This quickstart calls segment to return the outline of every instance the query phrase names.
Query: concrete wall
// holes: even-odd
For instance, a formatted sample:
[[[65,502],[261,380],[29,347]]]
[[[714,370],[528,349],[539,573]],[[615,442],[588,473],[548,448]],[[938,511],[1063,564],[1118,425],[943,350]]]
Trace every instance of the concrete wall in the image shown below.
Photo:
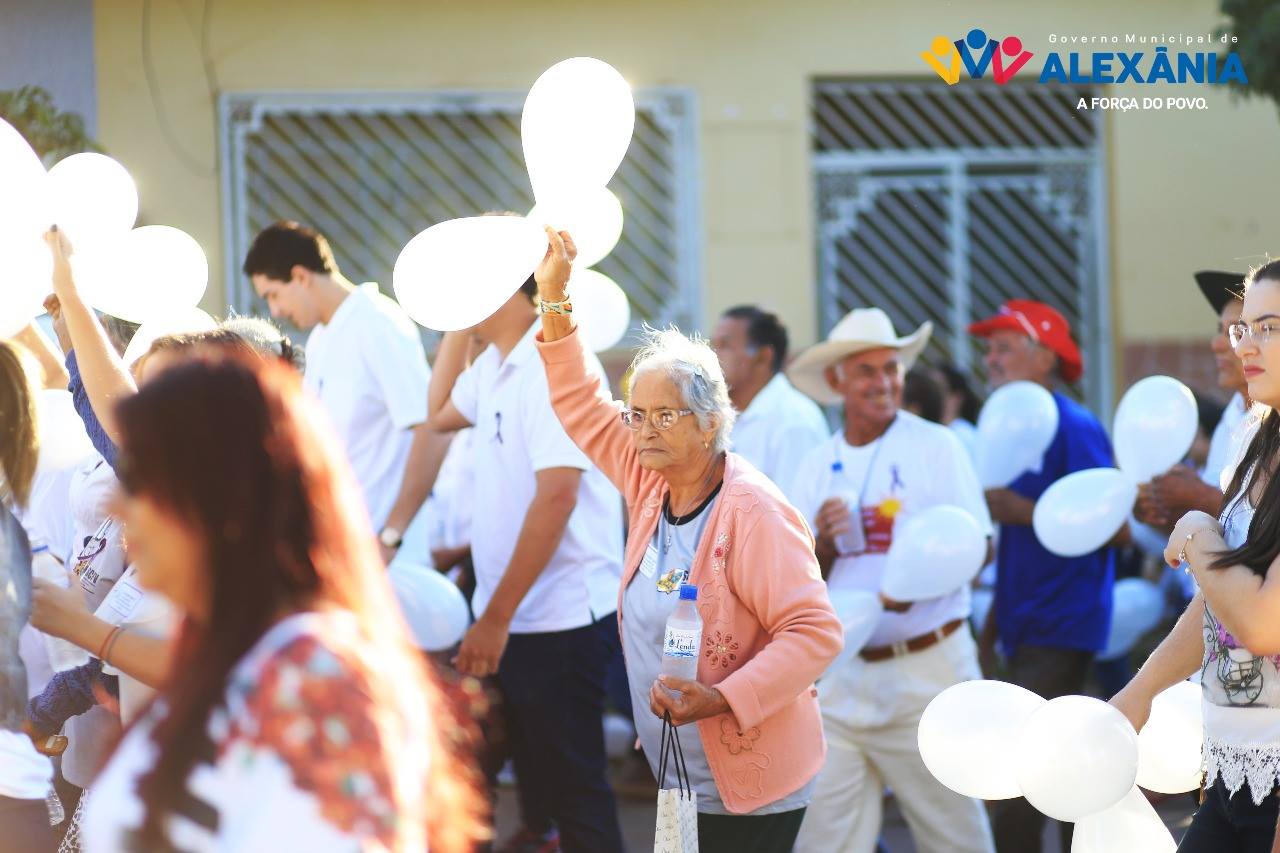
[[[94,27],[94,9],[92,0],[3,0],[0,4],[0,89],[15,89],[25,85],[38,85],[50,91],[59,110],[80,113],[91,135],[96,131],[97,111]]]
[[[209,306],[218,307],[221,283],[215,99],[211,90],[420,90],[436,88],[526,89],[541,70],[563,57],[588,53],[613,62],[635,86],[689,85],[698,92],[705,312],[709,318],[728,304],[757,300],[776,306],[790,323],[797,346],[811,342],[815,331],[814,235],[808,129],[810,83],[816,76],[916,76],[928,73],[918,55],[938,33],[957,38],[976,25],[994,35],[1017,34],[1037,55],[1028,68],[1038,74],[1045,51],[1071,49],[1048,43],[1051,34],[1206,33],[1218,24],[1215,2],[1200,0],[1044,3],[825,0],[786,4],[756,0],[653,0],[647,3],[513,2],[468,3],[312,0],[306,4],[216,0],[205,39],[200,0],[168,0],[152,4],[151,47],[159,89],[149,92],[141,59],[142,3],[138,0],[99,0],[95,7],[100,129],[103,143],[136,174],[148,220],[181,226],[202,241],[214,266]],[[1280,209],[1265,188],[1280,184],[1280,121],[1274,103],[1241,102],[1209,86],[1184,86],[1160,93],[1205,95],[1210,109],[1200,113],[1133,112],[1109,114],[1105,144],[1111,227],[1107,236],[1118,362],[1126,344],[1201,342],[1213,323],[1190,277],[1197,268],[1243,268],[1280,248]],[[1124,86],[1114,94],[1155,95],[1150,86]]]

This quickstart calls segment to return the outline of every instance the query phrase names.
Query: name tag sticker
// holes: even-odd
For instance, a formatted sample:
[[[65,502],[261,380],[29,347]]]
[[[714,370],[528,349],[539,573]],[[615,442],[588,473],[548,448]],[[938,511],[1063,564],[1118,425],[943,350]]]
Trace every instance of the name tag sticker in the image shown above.
[[[647,548],[643,559],[639,567],[639,571],[647,578],[653,578],[656,572],[658,559],[658,553],[651,543]]]

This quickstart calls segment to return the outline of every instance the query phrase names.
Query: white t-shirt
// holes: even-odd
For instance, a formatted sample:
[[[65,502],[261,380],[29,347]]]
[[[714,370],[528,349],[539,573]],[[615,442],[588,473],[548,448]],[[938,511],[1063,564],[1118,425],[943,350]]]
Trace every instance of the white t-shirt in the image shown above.
[[[30,738],[24,733],[0,729],[0,796],[20,800],[43,800],[49,790],[53,772],[50,760],[36,751]]]
[[[829,428],[821,410],[815,402],[794,388],[784,374],[779,371],[739,415],[732,430],[732,449],[785,490],[797,465],[814,448],[828,438]]]
[[[1257,419],[1250,417],[1243,396],[1237,392],[1228,402],[1212,436],[1209,451],[1201,477],[1206,483],[1219,486],[1225,491],[1234,473],[1236,461],[1241,458],[1243,449],[1251,438],[1257,426]]]
[[[879,591],[887,556],[897,521],[934,506],[954,505],[969,512],[988,537],[994,532],[980,484],[969,457],[952,431],[901,410],[887,431],[878,440],[858,448],[848,445],[841,429],[800,463],[791,487],[792,500],[816,531],[817,510],[827,498],[863,494],[862,517],[867,553],[837,558],[827,579],[830,588]],[[970,594],[967,586],[944,597],[917,602],[904,613],[885,612],[867,644],[872,647],[888,645],[928,633],[953,620],[969,616]],[[837,460],[843,470],[834,470]]]
[[[432,494],[436,516],[436,525],[433,532],[432,547],[455,548],[470,544],[472,519],[475,498],[474,455],[474,428],[467,428],[456,433],[441,467]]]
[[[305,384],[321,401],[346,451],[349,462],[362,489],[374,529],[382,528],[401,487],[412,439],[410,429],[427,420],[427,396],[430,373],[417,329],[397,304],[377,291],[376,285],[365,284],[354,290],[341,304],[328,323],[317,326],[308,337]]]
[[[137,582],[136,568],[129,566],[95,612],[95,616],[112,625],[125,627],[138,634],[160,638],[172,636],[176,621],[176,613],[168,600],[159,594],[143,587]],[[104,674],[119,676],[119,706],[121,723],[128,725],[154,696],[154,689],[104,661]]]
[[[470,539],[477,583],[472,606],[477,617],[484,612],[513,555],[524,519],[536,492],[535,472],[552,468],[576,468],[583,471],[575,507],[558,548],[521,603],[511,623],[512,633],[537,633],[569,630],[586,626],[615,611],[620,583],[622,555],[622,501],[617,491],[566,434],[552,407],[544,367],[533,342],[541,323],[536,321],[504,361],[495,347],[489,346],[456,382],[451,399],[458,410],[473,426],[474,502]],[[587,354],[592,370],[604,376],[598,358]]]

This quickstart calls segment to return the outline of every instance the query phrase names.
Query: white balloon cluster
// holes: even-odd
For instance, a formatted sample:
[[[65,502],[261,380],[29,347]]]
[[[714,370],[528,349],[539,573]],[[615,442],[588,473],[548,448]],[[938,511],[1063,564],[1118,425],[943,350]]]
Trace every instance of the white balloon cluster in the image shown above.
[[[1105,702],[1086,696],[1067,696],[1048,701],[1016,685],[995,681],[969,681],[947,688],[928,705],[919,723],[918,740],[921,756],[931,773],[945,786],[963,795],[989,800],[1025,797],[1035,808],[1058,820],[1075,823],[1072,853],[1169,853],[1176,848],[1173,839],[1138,786],[1163,793],[1194,791],[1199,783],[1201,731],[1199,687],[1186,681],[1157,696],[1150,718],[1139,736],[1120,712]]]
[[[606,186],[626,154],[634,129],[635,109],[629,85],[612,66],[595,58],[577,57],[555,64],[537,79],[525,100],[521,124],[522,145],[536,204],[527,217],[472,217],[441,222],[416,235],[401,252],[393,272],[393,286],[397,299],[416,323],[441,332],[468,328],[490,316],[528,279],[546,252],[545,225],[571,234],[578,252],[568,286],[575,317],[586,346],[597,351],[615,346],[630,325],[630,306],[625,294],[613,280],[590,268],[609,254],[620,240],[624,215],[619,200]]]
[[[134,227],[139,207],[138,191],[128,171],[114,159],[98,153],[72,154],[46,171],[36,153],[16,129],[0,119],[0,183],[7,189],[0,201],[0,248],[10,272],[0,290],[0,338],[12,336],[42,311],[43,298],[50,292],[51,254],[41,235],[53,224],[66,233],[74,248],[73,267],[87,302],[96,309],[126,320],[142,323],[195,307],[204,293],[209,276],[206,255],[196,241],[181,230],[166,226]]]
[[[1118,468],[1095,468],[1072,473],[1051,485],[1039,498],[1033,514],[1033,529],[1047,550],[1071,558],[1095,551],[1115,536],[1131,513],[1136,499],[1138,485],[1164,472],[1184,458],[1193,442],[1198,423],[1198,413],[1193,395],[1187,387],[1173,377],[1152,376],[1135,383],[1123,397],[1114,418],[1113,431]]]

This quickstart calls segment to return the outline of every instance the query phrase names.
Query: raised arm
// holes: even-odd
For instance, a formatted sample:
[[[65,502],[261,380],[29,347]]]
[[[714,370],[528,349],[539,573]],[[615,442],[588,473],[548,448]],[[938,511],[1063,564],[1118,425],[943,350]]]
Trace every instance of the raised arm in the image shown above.
[[[65,389],[69,381],[69,376],[61,357],[48,339],[33,323],[28,323],[13,339],[21,344],[33,354],[39,363],[43,373],[44,389]]]
[[[620,420],[621,403],[615,401],[601,376],[589,369],[581,339],[571,315],[545,311],[541,314],[543,326],[537,345],[545,366],[552,405],[565,431],[594,464],[607,476],[629,505],[634,502],[647,476],[640,466],[630,431]],[[576,248],[567,232],[558,233],[548,227],[548,253],[534,274],[543,303],[562,303],[567,299],[566,288]]]
[[[77,359],[81,377],[93,408],[107,436],[118,446],[120,437],[113,407],[118,400],[136,393],[137,387],[124,362],[112,346],[96,317],[77,289],[69,260],[73,249],[65,235],[55,228],[44,236],[53,254],[53,284]]]

